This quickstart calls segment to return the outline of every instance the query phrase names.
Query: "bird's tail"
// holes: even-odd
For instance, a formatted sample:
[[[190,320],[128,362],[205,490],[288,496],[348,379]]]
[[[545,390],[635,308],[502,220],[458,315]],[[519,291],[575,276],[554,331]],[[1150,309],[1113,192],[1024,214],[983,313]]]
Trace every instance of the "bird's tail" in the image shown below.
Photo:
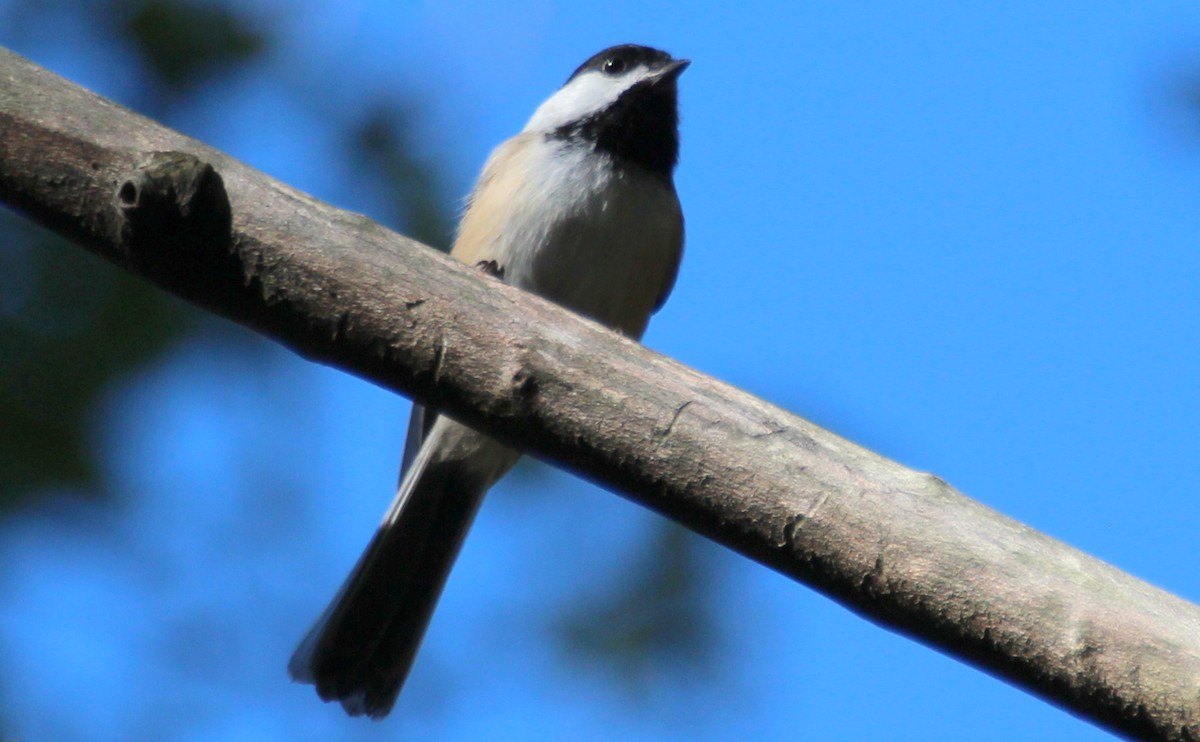
[[[447,577],[486,490],[515,461],[517,454],[457,423],[441,418],[404,476],[390,510],[338,594],[295,651],[289,663],[289,674],[297,681],[313,684],[323,701],[339,701],[349,714],[381,718],[389,713],[408,674]],[[475,466],[439,457],[439,453],[454,446],[438,444],[452,425],[451,433],[475,436],[474,442],[494,459],[498,453],[504,458],[500,466]]]

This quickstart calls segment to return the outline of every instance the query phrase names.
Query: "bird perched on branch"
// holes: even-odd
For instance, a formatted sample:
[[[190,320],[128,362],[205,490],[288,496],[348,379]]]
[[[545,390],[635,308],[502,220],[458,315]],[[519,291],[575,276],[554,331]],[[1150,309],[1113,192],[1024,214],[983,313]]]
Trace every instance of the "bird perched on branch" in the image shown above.
[[[666,302],[682,256],[683,219],[672,178],[678,155],[677,79],[690,62],[642,45],[621,45],[608,48],[585,61],[535,112],[523,130],[492,152],[469,200],[451,255],[633,338],[641,338],[651,314]],[[338,700],[349,714],[382,718],[389,713],[407,677],[447,576],[485,493],[519,459],[519,452],[449,417],[417,405],[412,412],[398,491],[378,530],[339,592],[294,653],[288,669],[294,679],[315,685],[322,700]]]

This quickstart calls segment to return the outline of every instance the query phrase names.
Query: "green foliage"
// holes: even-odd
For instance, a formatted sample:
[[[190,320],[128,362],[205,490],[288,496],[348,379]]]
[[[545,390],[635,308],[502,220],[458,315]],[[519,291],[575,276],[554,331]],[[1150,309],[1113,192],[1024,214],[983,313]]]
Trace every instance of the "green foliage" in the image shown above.
[[[50,488],[67,488],[85,493],[100,489],[87,432],[95,400],[112,381],[158,354],[188,326],[182,306],[160,291],[10,214],[0,214],[0,251],[5,257],[4,301],[0,315],[0,508]]]
[[[443,250],[449,250],[453,229],[453,213],[445,207],[448,201],[434,167],[418,157],[419,145],[413,140],[414,120],[419,113],[402,106],[381,101],[372,106],[365,117],[355,125],[349,149],[362,166],[373,172],[387,203],[395,205],[395,223],[405,225],[405,233],[412,238]]]
[[[612,590],[591,596],[569,610],[558,624],[558,635],[568,651],[606,668],[635,695],[656,678],[682,671],[702,673],[711,669],[712,652],[719,637],[710,612],[709,592],[703,582],[703,569],[700,539],[677,525],[660,520],[649,542],[647,552],[635,560],[634,567]]]
[[[8,213],[0,214],[0,254],[6,262],[0,300],[0,508],[57,489],[100,495],[97,463],[90,449],[89,425],[97,399],[119,378],[154,359],[196,323],[187,321],[196,314],[160,291]],[[107,27],[118,18],[116,39],[141,59],[147,84],[140,89],[146,106],[181,96],[197,83],[253,62],[268,46],[267,38],[229,8],[170,0],[143,0],[133,3],[111,0],[77,8],[95,17],[95,27]],[[18,36],[63,10],[52,5],[20,4],[11,13],[23,27],[9,29]]]
[[[198,83],[257,58],[268,47],[268,39],[264,34],[252,28],[247,19],[225,7],[214,5],[196,5],[176,0],[141,0],[131,5],[115,2],[113,10],[124,10],[121,32],[126,41],[142,60],[145,68],[169,91],[183,92]]]

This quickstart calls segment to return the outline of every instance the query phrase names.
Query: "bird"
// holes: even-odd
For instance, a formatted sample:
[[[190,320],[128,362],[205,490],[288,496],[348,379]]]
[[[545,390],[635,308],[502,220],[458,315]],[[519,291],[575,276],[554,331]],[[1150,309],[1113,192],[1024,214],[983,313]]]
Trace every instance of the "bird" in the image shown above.
[[[672,291],[683,253],[684,221],[673,178],[679,154],[678,77],[691,63],[650,46],[624,44],[606,48],[583,62],[564,84],[537,108],[521,132],[499,145],[486,161],[461,218],[451,256],[637,340]],[[413,405],[397,492],[379,527],[338,593],[296,649],[287,668],[295,681],[314,685],[322,701],[338,701],[349,715],[381,719],[390,713],[408,676],[450,571],[486,491],[517,462],[520,452],[434,409]]]

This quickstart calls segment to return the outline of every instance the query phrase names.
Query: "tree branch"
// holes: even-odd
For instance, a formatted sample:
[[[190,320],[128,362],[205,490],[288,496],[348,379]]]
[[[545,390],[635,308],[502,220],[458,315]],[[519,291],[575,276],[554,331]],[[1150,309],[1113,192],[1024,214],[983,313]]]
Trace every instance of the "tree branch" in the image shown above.
[[[0,199],[51,229],[196,304],[258,330],[309,359],[336,366],[400,393],[409,394],[539,455],[557,461],[771,568],[821,591],[862,616],[983,668],[1120,734],[1179,740],[1200,738],[1200,609],[964,497],[934,475],[911,471],[760,400],[712,379],[359,217],[323,204],[222,154],[79,88],[11,53],[0,50]]]

